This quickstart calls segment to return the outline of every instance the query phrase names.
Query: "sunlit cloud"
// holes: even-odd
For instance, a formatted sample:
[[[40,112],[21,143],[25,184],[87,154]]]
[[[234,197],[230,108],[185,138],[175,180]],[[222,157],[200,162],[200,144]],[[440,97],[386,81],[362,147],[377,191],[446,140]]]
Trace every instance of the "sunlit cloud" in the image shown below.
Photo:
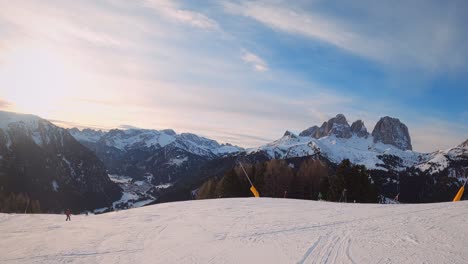
[[[12,106],[12,103],[2,99],[1,97],[0,99],[0,110],[6,110],[6,111],[12,108],[13,104]]]
[[[263,72],[268,70],[268,67],[265,61],[256,55],[250,52],[244,51],[243,53],[242,60],[252,65],[253,69],[256,71]]]
[[[403,109],[398,103],[381,100],[369,102],[365,94],[353,94],[353,80],[348,80],[349,90],[343,91],[331,85],[305,78],[295,73],[293,69],[282,68],[276,57],[270,56],[274,48],[267,43],[241,38],[229,31],[248,19],[279,32],[305,37],[306,41],[315,40],[380,63],[395,65],[401,57],[423,67],[438,69],[446,65],[456,68],[463,64],[464,51],[455,59],[445,51],[454,47],[453,35],[457,30],[440,26],[441,37],[419,49],[414,48],[419,42],[410,37],[409,50],[393,38],[377,37],[352,23],[344,22],[333,16],[306,11],[280,1],[268,2],[240,2],[224,5],[214,2],[196,11],[189,1],[146,0],[136,1],[115,0],[95,1],[4,1],[0,10],[0,31],[2,38],[0,45],[0,109],[36,114],[65,127],[77,126],[106,129],[135,127],[158,129],[171,128],[178,132],[190,132],[246,147],[253,147],[281,137],[285,130],[298,132],[312,125],[318,125],[339,113],[344,113],[350,121],[362,118],[370,131],[380,116],[390,115],[402,118],[409,112],[417,113],[406,119],[417,150],[437,149],[462,139],[466,128],[458,126],[449,139],[440,137],[441,131],[428,129],[428,123],[416,125],[413,133],[411,123],[423,115],[410,108],[397,112],[392,109]],[[222,19],[229,16],[229,23]]]

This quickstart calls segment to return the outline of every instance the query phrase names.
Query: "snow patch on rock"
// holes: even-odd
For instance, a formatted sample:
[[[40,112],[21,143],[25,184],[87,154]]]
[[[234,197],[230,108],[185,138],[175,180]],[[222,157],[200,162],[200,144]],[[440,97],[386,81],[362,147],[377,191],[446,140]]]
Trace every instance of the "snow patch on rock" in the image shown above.
[[[188,157],[179,157],[181,158],[177,157],[179,158],[175,158],[168,161],[167,164],[173,166],[180,166],[184,163],[188,161]]]
[[[50,183],[52,184],[52,189],[54,192],[58,192],[59,186],[56,180],[54,180]]]

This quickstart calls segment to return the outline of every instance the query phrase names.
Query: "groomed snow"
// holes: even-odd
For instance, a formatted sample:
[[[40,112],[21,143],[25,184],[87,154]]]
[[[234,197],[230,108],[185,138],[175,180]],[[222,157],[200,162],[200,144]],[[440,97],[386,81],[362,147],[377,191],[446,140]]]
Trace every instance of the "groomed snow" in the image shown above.
[[[466,242],[468,238],[468,202],[409,205],[343,204],[285,199],[246,198],[242,199],[225,199],[170,203],[98,215],[72,216],[72,222],[65,222],[64,215],[16,215],[0,214],[0,263],[223,263],[468,263],[468,250]]]

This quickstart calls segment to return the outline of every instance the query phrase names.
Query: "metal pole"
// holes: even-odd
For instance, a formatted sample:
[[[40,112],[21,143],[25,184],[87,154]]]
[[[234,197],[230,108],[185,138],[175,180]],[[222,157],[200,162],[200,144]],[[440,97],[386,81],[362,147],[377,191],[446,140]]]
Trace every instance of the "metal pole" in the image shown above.
[[[28,200],[26,208],[24,212],[26,215],[29,205],[29,200]]]
[[[253,185],[248,175],[241,162],[239,160],[239,164],[248,180],[251,185],[252,187]]]

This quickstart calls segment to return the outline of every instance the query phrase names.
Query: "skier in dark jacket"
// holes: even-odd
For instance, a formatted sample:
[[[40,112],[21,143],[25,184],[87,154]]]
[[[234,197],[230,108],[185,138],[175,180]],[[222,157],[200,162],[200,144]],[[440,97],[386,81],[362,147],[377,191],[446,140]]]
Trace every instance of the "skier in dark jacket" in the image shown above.
[[[71,210],[69,209],[67,209],[65,213],[66,213],[67,219],[66,217],[66,221],[71,221],[70,214],[71,216]]]

